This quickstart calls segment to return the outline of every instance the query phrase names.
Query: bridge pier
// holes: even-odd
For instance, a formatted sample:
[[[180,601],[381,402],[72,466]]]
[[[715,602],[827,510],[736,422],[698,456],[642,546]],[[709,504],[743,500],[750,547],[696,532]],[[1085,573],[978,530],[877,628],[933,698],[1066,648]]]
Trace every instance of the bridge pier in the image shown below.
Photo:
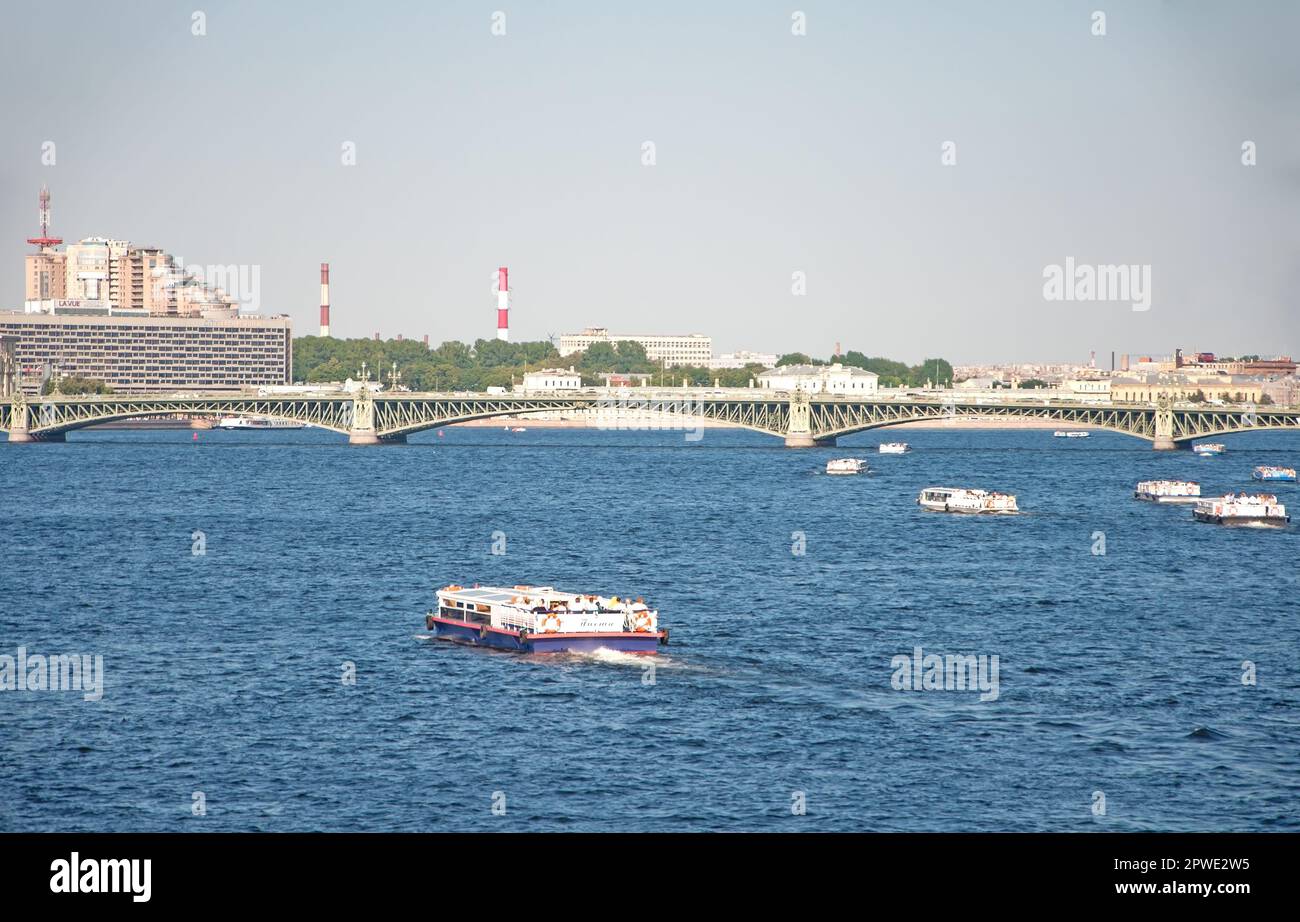
[[[837,441],[835,437],[815,438],[806,434],[788,434],[785,438],[785,446],[789,448],[810,448],[814,447],[821,448],[836,447]]]
[[[834,437],[815,437],[812,433],[810,401],[810,395],[801,389],[796,389],[790,398],[788,424],[785,437],[785,445],[789,448],[834,447],[837,443]]]
[[[1179,442],[1167,437],[1156,437],[1153,442],[1153,450],[1161,451],[1186,449],[1190,447],[1190,442]]]
[[[45,434],[38,433],[32,434],[27,428],[10,430],[8,437],[9,443],[66,443],[66,433],[60,432]]]
[[[380,436],[373,429],[365,430],[354,430],[349,431],[348,437],[350,445],[387,445],[406,444],[406,436],[402,434],[391,436]]]

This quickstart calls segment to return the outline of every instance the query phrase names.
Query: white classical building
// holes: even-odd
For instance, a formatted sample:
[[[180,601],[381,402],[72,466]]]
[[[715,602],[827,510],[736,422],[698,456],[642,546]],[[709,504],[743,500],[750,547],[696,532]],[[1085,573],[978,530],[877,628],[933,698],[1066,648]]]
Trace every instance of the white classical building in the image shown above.
[[[567,369],[543,369],[525,373],[523,377],[522,391],[570,391],[580,389],[582,385],[580,374],[571,367]]]
[[[585,351],[593,344],[602,342],[613,345],[626,340],[637,342],[644,348],[647,359],[653,362],[661,362],[668,367],[683,366],[709,367],[712,356],[712,337],[701,334],[659,335],[610,333],[607,328],[587,328],[583,332],[560,335],[558,349],[562,357]]]
[[[790,391],[798,389],[811,393],[846,394],[861,395],[877,393],[878,387],[878,375],[862,368],[835,363],[830,365],[790,365],[778,367],[758,374],[759,387],[775,390]]]

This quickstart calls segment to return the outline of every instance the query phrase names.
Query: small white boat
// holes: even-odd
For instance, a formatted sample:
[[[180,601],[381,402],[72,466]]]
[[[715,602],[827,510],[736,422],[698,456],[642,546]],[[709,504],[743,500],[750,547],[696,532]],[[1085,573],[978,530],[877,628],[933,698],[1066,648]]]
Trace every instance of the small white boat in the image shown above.
[[[1285,506],[1277,501],[1277,496],[1270,494],[1260,494],[1250,495],[1242,493],[1199,501],[1193,511],[1194,519],[1201,522],[1236,527],[1284,527],[1289,521]]]
[[[878,448],[879,453],[884,454],[904,454],[910,452],[910,447],[908,443],[902,442],[890,442],[886,443],[881,443]]]
[[[921,491],[917,501],[919,505],[928,510],[955,513],[980,514],[1012,514],[1018,512],[1017,498],[1013,495],[976,489],[940,487],[928,487]]]
[[[1055,430],[1053,436],[1059,438],[1087,438],[1091,434],[1087,431],[1077,430]]]
[[[1200,501],[1201,491],[1198,483],[1186,481],[1157,480],[1138,482],[1133,496],[1137,499],[1160,503],[1188,503]]]
[[[221,419],[216,428],[227,430],[304,429],[306,424],[293,420],[262,416],[248,416],[246,417],[226,417]]]
[[[1220,443],[1198,443],[1193,446],[1194,453],[1204,456],[1209,456],[1222,454],[1225,450],[1225,446]]]
[[[868,466],[865,460],[852,458],[830,460],[826,466],[826,473],[832,475],[844,475],[859,474],[868,470]]]
[[[512,427],[509,431],[516,433],[526,432],[527,431],[526,427]]]

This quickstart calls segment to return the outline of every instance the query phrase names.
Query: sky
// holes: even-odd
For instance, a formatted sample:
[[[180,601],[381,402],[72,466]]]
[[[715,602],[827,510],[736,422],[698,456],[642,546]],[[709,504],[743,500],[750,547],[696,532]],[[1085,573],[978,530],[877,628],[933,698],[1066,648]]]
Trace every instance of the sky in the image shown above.
[[[37,232],[37,191],[47,183],[53,196],[53,233],[69,241],[96,234],[161,247],[193,264],[257,267],[259,311],[292,316],[296,334],[316,332],[320,262],[331,263],[334,335],[470,340],[495,335],[495,267],[510,267],[512,339],[535,340],[596,325],[627,333],[708,333],[718,353],[738,349],[827,355],[840,346],[909,362],[1086,361],[1088,354],[1202,351],[1300,355],[1300,232],[1296,206],[1300,196],[1300,4],[1284,2],[822,2],[525,2],[298,3],[144,0],[115,4],[48,1],[5,5],[0,47],[0,234],[11,256],[0,259],[0,308],[22,308],[24,240]],[[1070,266],[1127,265],[1150,278],[1147,310],[1127,300],[1045,298],[1045,271]]]

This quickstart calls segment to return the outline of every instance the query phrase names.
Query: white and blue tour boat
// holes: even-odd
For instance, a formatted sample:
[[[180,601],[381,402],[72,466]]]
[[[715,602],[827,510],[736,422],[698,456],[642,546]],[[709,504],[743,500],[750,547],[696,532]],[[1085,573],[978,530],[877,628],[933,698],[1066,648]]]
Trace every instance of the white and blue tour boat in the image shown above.
[[[1191,503],[1199,501],[1201,497],[1200,483],[1186,481],[1160,480],[1138,482],[1133,496],[1137,499],[1159,503]]]
[[[868,466],[865,460],[853,458],[845,458],[828,461],[825,472],[830,475],[851,475],[858,474],[868,471]]]
[[[1283,482],[1297,482],[1297,473],[1295,468],[1266,465],[1254,467],[1251,478],[1260,481]]]
[[[438,609],[427,614],[425,626],[439,638],[470,644],[528,653],[587,652],[602,649],[654,655],[668,640],[668,630],[658,625],[658,613],[640,598],[634,600],[561,591],[549,586],[519,585],[508,587],[450,585],[436,591]]]
[[[1019,512],[1016,495],[974,489],[939,487],[926,487],[918,497],[917,503],[927,510],[954,513],[979,514],[1014,514]]]
[[[1265,528],[1284,528],[1289,521],[1285,506],[1277,501],[1277,496],[1270,494],[1259,494],[1249,495],[1243,492],[1239,494],[1228,494],[1222,497],[1202,500],[1193,508],[1193,516],[1196,521],[1227,526]]]

